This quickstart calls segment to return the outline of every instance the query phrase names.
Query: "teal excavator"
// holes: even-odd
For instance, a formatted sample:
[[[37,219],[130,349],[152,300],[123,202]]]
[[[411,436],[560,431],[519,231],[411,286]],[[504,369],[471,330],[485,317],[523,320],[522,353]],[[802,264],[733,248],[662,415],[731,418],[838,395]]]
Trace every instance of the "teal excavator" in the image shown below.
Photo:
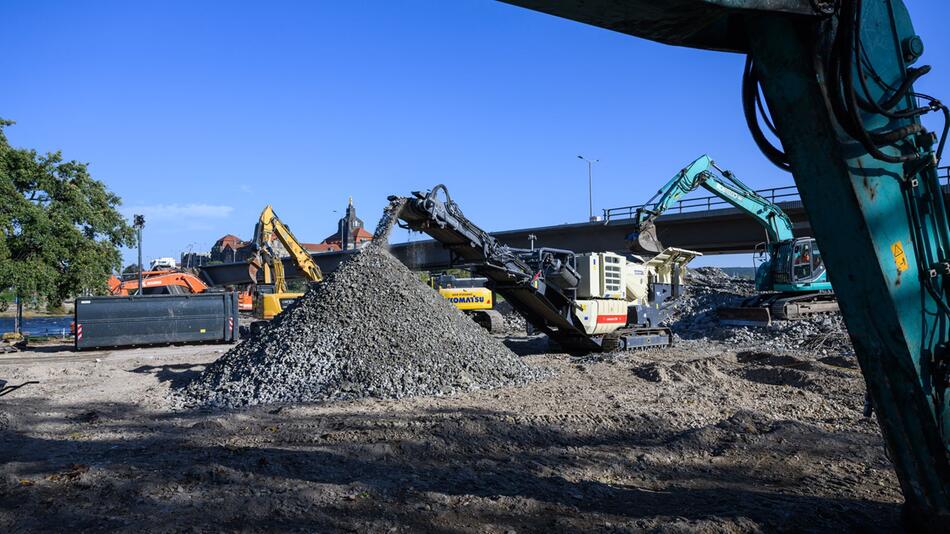
[[[870,399],[906,500],[905,516],[913,526],[925,531],[950,531],[950,223],[937,173],[950,126],[950,109],[938,99],[915,89],[915,83],[932,68],[918,63],[924,53],[924,40],[916,33],[903,0],[504,0],[509,3],[662,43],[746,55],[740,100],[752,138],[770,161],[793,175],[816,238],[866,382]],[[941,135],[924,127],[920,117],[933,113]],[[914,2],[914,7],[926,14],[927,2]],[[670,102],[669,106],[681,107],[690,103]],[[934,39],[945,46],[946,35]]]
[[[656,219],[685,195],[701,187],[754,218],[765,230],[766,242],[756,248],[755,286],[760,295],[745,301],[740,306],[718,309],[718,316],[725,324],[746,325],[769,325],[774,320],[792,320],[819,313],[829,313],[839,310],[817,242],[811,237],[794,238],[791,221],[781,208],[763,197],[738,179],[731,171],[719,168],[708,155],[703,155],[681,170],[643,206],[637,209],[635,217],[635,230],[629,237],[634,253],[656,255],[665,249],[657,234]]]

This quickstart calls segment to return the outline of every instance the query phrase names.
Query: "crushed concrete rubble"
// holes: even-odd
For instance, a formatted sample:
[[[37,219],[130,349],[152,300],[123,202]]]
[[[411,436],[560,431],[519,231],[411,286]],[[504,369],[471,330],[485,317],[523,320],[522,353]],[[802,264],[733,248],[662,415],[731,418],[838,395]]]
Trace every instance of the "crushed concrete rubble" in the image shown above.
[[[267,325],[260,334],[240,344],[212,364],[181,392],[185,404],[231,407],[271,403],[286,403],[349,399],[364,397],[397,398],[418,395],[448,395],[460,392],[523,384],[546,376],[546,371],[528,366],[500,342],[424,284],[384,248],[386,236],[399,208],[396,202],[386,210],[375,240]]]
[[[496,303],[495,310],[502,314],[504,333],[512,335],[525,335],[527,328],[527,322],[523,316],[519,313],[506,301],[501,300]]]
[[[756,294],[753,280],[734,277],[715,267],[703,267],[689,270],[687,274],[688,293],[673,305],[670,317],[666,323],[681,340],[709,339],[740,346],[753,346],[763,349],[792,350],[806,350],[822,354],[854,354],[841,314],[824,314],[793,321],[776,321],[768,327],[734,326],[720,324],[716,316],[716,308],[738,306],[743,300]]]

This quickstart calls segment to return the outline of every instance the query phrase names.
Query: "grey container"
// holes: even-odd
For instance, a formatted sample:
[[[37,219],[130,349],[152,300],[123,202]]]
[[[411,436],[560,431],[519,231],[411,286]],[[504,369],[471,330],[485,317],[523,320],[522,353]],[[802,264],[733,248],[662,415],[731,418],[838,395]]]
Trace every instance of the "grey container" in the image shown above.
[[[206,293],[183,295],[164,295],[85,297],[76,299],[74,316],[75,326],[74,349],[78,350],[107,347],[202,342],[232,343],[238,339],[239,322],[238,309],[238,295],[234,292],[210,292]]]

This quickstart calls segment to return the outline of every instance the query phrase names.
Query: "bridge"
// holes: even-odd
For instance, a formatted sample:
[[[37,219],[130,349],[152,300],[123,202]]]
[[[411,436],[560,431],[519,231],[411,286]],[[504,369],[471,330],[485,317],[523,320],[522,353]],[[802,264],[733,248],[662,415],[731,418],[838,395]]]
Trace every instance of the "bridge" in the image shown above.
[[[685,197],[656,219],[657,234],[664,245],[698,251],[707,254],[719,254],[752,252],[757,245],[765,241],[765,230],[752,218],[716,196]],[[643,207],[653,209],[653,205],[631,205],[603,210],[603,216],[597,221],[502,231],[492,233],[500,242],[516,248],[546,247],[568,249],[579,253],[605,251],[628,253],[626,237],[634,230],[636,210]],[[451,258],[448,250],[432,239],[394,244],[389,250],[410,269],[425,271],[441,270],[451,267]],[[811,228],[796,187],[786,186],[755,191],[761,196],[776,204],[791,218],[795,237],[811,236]],[[233,285],[252,282],[245,263],[208,266],[203,269],[202,276],[211,286]],[[325,274],[336,270],[354,251],[315,253],[313,257]],[[950,205],[950,167],[941,167],[938,171],[945,197]],[[303,276],[289,258],[284,258],[285,273],[291,278]]]
[[[752,218],[715,196],[684,198],[656,219],[658,236],[664,245],[713,254],[751,252],[760,243],[765,241],[765,230]],[[598,221],[548,226],[493,232],[493,236],[503,243],[516,248],[547,247],[568,249],[579,253],[603,251],[628,252],[626,237],[634,230],[634,217],[637,209],[645,206],[637,205],[606,209]],[[451,267],[449,251],[433,239],[393,244],[390,249],[395,256],[412,269],[430,271]],[[796,236],[810,236],[810,227],[795,186],[787,186],[756,191],[761,195],[781,207],[791,218]],[[207,266],[203,270],[203,277],[213,285],[230,285],[250,282],[246,263]],[[354,251],[341,251],[315,254],[313,258],[325,273],[333,272]],[[289,258],[284,258],[285,270],[288,277],[301,277],[300,273]]]

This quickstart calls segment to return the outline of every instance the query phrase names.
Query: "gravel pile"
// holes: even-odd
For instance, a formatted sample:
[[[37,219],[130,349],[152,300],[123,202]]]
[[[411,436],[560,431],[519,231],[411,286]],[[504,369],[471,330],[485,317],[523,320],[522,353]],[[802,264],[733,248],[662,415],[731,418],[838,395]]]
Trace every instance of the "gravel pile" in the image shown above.
[[[527,322],[523,316],[519,313],[506,301],[497,301],[495,308],[501,314],[504,322],[504,331],[509,334],[516,335],[524,335],[527,330]]]
[[[739,306],[743,300],[756,294],[753,280],[733,277],[718,268],[704,267],[690,270],[687,274],[688,292],[672,306],[670,316],[666,323],[680,339],[710,339],[741,346],[754,346],[762,349],[807,350],[823,354],[854,354],[841,314],[827,314],[794,321],[776,321],[768,327],[740,327],[720,324],[715,310],[721,307]]]
[[[186,404],[222,407],[348,399],[364,397],[395,398],[417,395],[447,395],[459,392],[523,384],[543,377],[547,372],[527,365],[497,340],[426,285],[383,248],[389,228],[377,229],[378,241],[368,245],[322,283],[315,286],[271,322],[257,336],[242,343],[213,363],[182,392]],[[390,226],[400,206],[394,202],[386,211],[381,226]]]

